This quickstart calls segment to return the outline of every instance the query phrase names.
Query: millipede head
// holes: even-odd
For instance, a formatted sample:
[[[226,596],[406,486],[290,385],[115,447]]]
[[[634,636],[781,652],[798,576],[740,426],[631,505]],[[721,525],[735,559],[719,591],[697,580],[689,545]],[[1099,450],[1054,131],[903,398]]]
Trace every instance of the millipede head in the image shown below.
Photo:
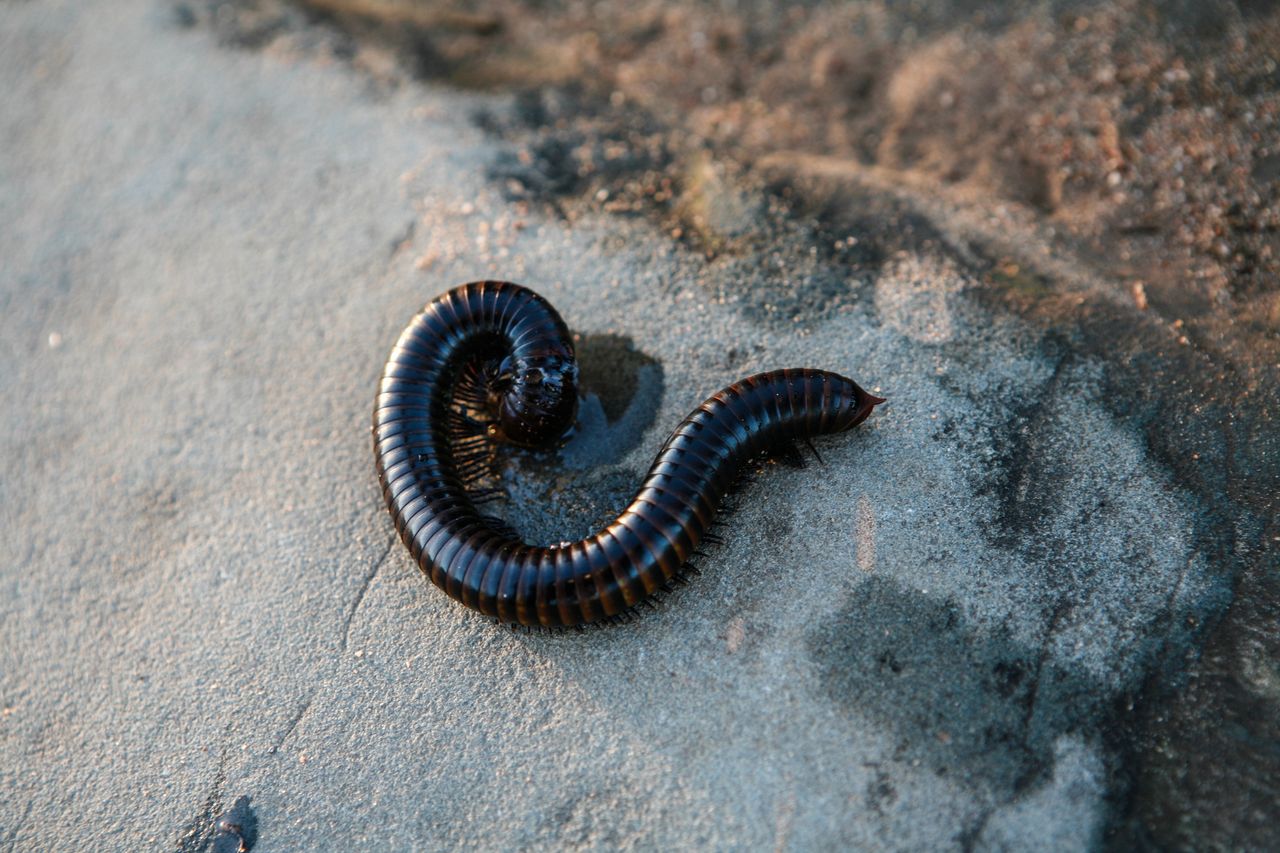
[[[494,437],[520,446],[535,447],[550,445],[567,434],[573,427],[577,416],[578,398],[577,392],[578,368],[572,350],[566,346],[542,351],[535,354],[510,356],[503,361],[499,373],[504,383]]]

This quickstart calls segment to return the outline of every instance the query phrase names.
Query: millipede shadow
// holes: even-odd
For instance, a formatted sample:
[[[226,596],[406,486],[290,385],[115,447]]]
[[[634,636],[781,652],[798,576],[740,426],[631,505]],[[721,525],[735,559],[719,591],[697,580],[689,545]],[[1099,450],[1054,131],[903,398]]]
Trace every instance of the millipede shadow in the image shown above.
[[[613,334],[583,335],[575,341],[580,372],[580,390],[582,394],[575,434],[568,444],[560,450],[558,464],[578,469],[617,462],[640,442],[648,429],[652,426],[660,408],[665,388],[664,370],[659,360],[637,348],[631,338]]]

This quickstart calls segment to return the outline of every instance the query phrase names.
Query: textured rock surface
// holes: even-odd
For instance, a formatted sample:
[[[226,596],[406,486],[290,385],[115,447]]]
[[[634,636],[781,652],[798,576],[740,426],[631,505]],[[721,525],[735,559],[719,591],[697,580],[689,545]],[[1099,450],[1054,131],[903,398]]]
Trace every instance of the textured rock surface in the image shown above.
[[[1038,276],[988,263],[1009,242],[1037,252],[1037,229],[814,160],[772,164],[798,186],[842,199],[819,222],[792,218],[761,185],[700,162],[691,223],[723,240],[714,258],[653,218],[579,206],[568,216],[512,196],[513,128],[528,102],[421,86],[384,87],[349,67],[277,50],[233,51],[166,5],[127,1],[104,8],[21,2],[0,8],[0,703],[0,841],[16,849],[217,848],[242,835],[259,850],[373,848],[1091,848],[1112,841],[1264,843],[1276,813],[1275,719],[1280,697],[1275,635],[1274,518],[1263,515],[1276,467],[1273,375],[1245,375],[1109,295],[1068,257],[1046,253]],[[508,519],[533,541],[578,537],[624,501],[673,424],[710,392],[752,371],[803,364],[846,372],[892,401],[859,431],[821,444],[822,465],[771,469],[742,495],[733,533],[692,584],[632,626],[577,635],[511,634],[456,606],[425,583],[393,535],[373,473],[367,423],[376,378],[396,333],[426,299],[462,280],[508,277],[544,292],[579,334],[587,394],[579,434],[558,458],[504,453]],[[1234,793],[1202,792],[1234,820],[1228,830],[1185,802],[1184,767],[1206,780],[1235,772]],[[1208,720],[1246,716],[1224,748]],[[535,157],[524,186],[556,175]]]

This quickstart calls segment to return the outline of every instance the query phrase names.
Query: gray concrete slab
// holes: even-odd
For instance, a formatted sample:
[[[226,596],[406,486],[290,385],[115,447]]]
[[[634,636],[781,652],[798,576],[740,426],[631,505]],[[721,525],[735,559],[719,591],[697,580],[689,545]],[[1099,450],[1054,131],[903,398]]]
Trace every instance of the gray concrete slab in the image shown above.
[[[1095,848],[1108,815],[1110,751],[1103,725],[1117,702],[1139,690],[1168,650],[1191,647],[1198,618],[1220,611],[1231,592],[1194,536],[1201,507],[1104,402],[1101,359],[1056,355],[1032,325],[974,302],[963,246],[944,240],[833,284],[839,294],[793,331],[759,318],[751,292],[727,296],[707,281],[726,274],[646,220],[596,214],[567,221],[512,205],[486,173],[502,143],[476,129],[473,111],[508,109],[507,99],[427,87],[377,88],[347,67],[221,48],[207,31],[179,29],[151,2],[6,4],[0,12],[0,586],[0,837],[13,849],[203,848],[212,819],[238,801],[256,819],[256,849],[800,849]],[[394,536],[375,479],[367,422],[376,379],[396,333],[423,302],[456,283],[491,276],[521,281],[544,293],[607,368],[590,381],[579,435],[558,460],[505,454],[506,516],[532,540],[578,536],[625,499],[671,427],[707,394],[752,371],[803,364],[846,372],[892,400],[861,430],[820,444],[823,465],[770,471],[742,495],[733,533],[692,584],[631,626],[577,635],[514,634],[460,608],[425,582]]]

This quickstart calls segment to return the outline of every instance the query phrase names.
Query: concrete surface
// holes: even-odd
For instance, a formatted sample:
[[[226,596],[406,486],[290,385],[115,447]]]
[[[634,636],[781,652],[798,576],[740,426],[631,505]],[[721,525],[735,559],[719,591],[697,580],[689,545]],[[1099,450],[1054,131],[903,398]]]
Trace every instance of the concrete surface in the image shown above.
[[[953,849],[1089,849],[1102,845],[1118,758],[1108,729],[1116,708],[1198,640],[1200,626],[1232,599],[1230,581],[1198,538],[1204,507],[1102,399],[1107,365],[1085,351],[1064,358],[1032,323],[975,299],[964,247],[945,238],[910,246],[880,267],[821,284],[833,295],[794,329],[761,315],[763,297],[722,287],[738,269],[708,263],[646,219],[594,214],[567,221],[510,203],[488,175],[504,143],[476,128],[475,110],[508,111],[508,99],[418,86],[382,90],[348,68],[221,48],[206,30],[176,27],[162,4],[7,3],[0,11],[0,614],[0,842],[13,849],[212,849],[212,820],[235,804],[256,823],[254,849]],[[617,629],[555,635],[510,633],[454,604],[424,581],[394,536],[375,479],[367,424],[376,378],[396,333],[423,302],[454,284],[482,277],[510,278],[541,290],[581,336],[589,389],[580,435],[560,459],[504,454],[512,500],[501,509],[532,540],[577,537],[624,500],[673,424],[707,394],[751,371],[800,364],[845,371],[892,401],[861,429],[819,445],[824,462],[799,471],[775,466],[741,495],[733,533],[695,580],[641,620]]]

